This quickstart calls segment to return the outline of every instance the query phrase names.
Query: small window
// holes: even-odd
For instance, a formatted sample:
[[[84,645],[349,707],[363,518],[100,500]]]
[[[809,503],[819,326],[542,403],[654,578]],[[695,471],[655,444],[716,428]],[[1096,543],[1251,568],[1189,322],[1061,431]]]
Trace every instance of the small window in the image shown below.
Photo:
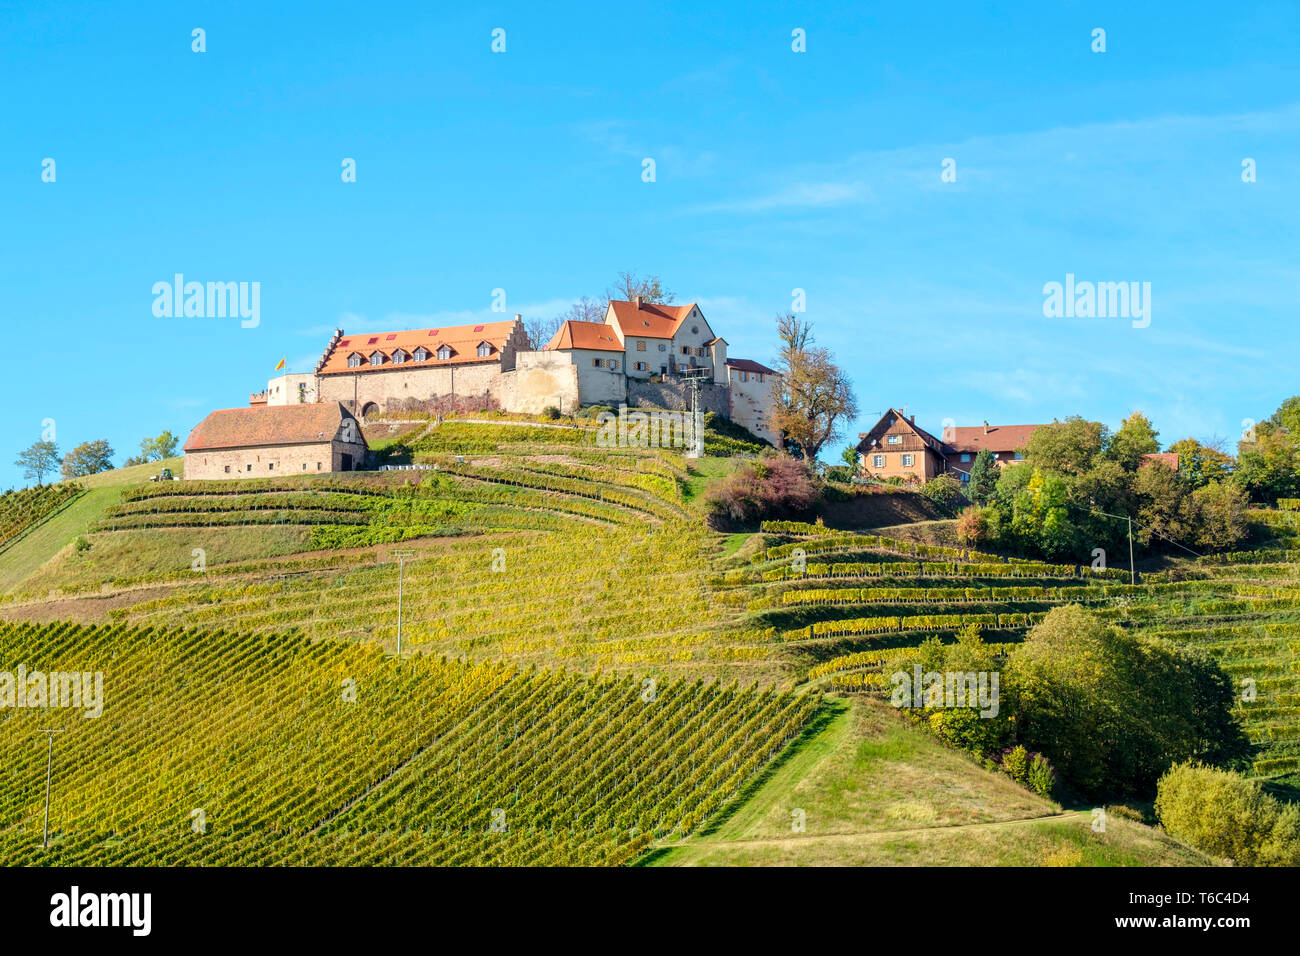
[[[639,371],[648,371],[648,366],[646,362],[636,362],[635,365],[635,369]]]
[[[904,454],[902,457],[902,463],[903,467],[912,467],[914,460],[914,456],[910,454]]]
[[[247,464],[246,466],[246,470],[247,472],[251,472],[252,468],[252,464]]]
[[[691,332],[692,330],[692,334],[698,334],[699,330],[698,326],[693,326]]]
[[[697,357],[703,357],[706,353],[706,348],[701,347],[696,348],[696,353]]]
[[[757,380],[759,384],[763,383],[764,379],[764,373],[757,373]]]
[[[901,443],[901,436],[897,435],[889,435],[886,440],[888,444],[897,444]]]
[[[318,460],[317,465],[317,470],[320,471],[322,467],[321,461],[320,463]]]
[[[269,462],[268,465],[268,470],[274,470],[275,464],[274,462]]]
[[[619,366],[618,360],[612,359],[608,361],[608,367],[612,370],[616,370]]]
[[[226,473],[230,473],[231,469],[229,465],[224,466],[224,472]]]
[[[359,367],[362,363],[361,355],[353,353],[355,354],[350,355],[347,363],[349,367]]]
[[[441,360],[448,360],[451,356],[451,349],[446,345],[441,345],[437,351],[437,357]]]
[[[971,462],[971,455],[968,453],[963,453],[961,457],[961,462]]]
[[[490,344],[483,342],[478,347],[477,353],[479,357],[490,357],[492,352],[492,348]]]
[[[681,354],[686,355],[690,355],[691,351],[690,347],[686,346],[681,346]]]
[[[666,351],[666,346],[663,342],[658,345],[658,349],[661,353],[662,352]]]
[[[742,370],[740,373],[740,379],[743,383],[748,381],[748,375],[747,371]]]
[[[603,363],[600,358],[594,358],[592,361],[593,367],[598,367],[596,368],[602,367]]]
[[[394,351],[392,357],[393,364],[400,364],[406,362],[406,354],[401,349]]]
[[[642,352],[646,351],[646,342],[643,340],[637,340],[636,345],[636,349],[638,352]]]
[[[873,467],[878,468],[883,468],[885,465],[885,455],[878,454],[873,456]]]
[[[307,467],[307,466],[306,462],[302,462],[302,470],[306,471]]]
[[[418,362],[422,362],[426,360],[428,356],[427,351],[422,347],[418,347],[414,353],[414,359]]]
[[[384,356],[381,352],[376,351],[370,355],[370,364],[373,366],[378,366],[382,364]]]

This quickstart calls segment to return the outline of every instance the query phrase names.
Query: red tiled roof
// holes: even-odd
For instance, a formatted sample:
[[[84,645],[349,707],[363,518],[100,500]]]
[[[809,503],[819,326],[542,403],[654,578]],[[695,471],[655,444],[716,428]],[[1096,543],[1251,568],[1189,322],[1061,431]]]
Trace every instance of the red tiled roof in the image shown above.
[[[569,349],[582,349],[612,351],[624,351],[623,346],[619,342],[612,328],[606,323],[575,320],[567,320],[560,327],[550,341],[544,346],[544,350]]]
[[[673,338],[681,324],[695,307],[694,302],[679,306],[643,303],[639,307],[635,301],[611,300],[609,305],[624,337],[635,336],[647,338]]]
[[[1170,469],[1176,472],[1179,470],[1180,458],[1179,453],[1167,452],[1162,453],[1149,453],[1143,456],[1144,461],[1139,464],[1139,468],[1144,467],[1156,461],[1160,461],[1167,465]]]
[[[391,358],[394,351],[401,350],[409,357],[403,366],[424,367],[479,363],[500,360],[500,354],[516,325],[516,319],[479,325],[401,331],[386,333],[343,335],[325,356],[318,371],[321,375],[353,373],[386,370],[393,367]],[[490,358],[478,357],[477,348],[484,340],[494,348]],[[436,350],[445,342],[453,351],[448,359],[437,359]],[[348,367],[347,360],[351,353],[361,354],[364,360],[360,367]],[[383,353],[384,361],[380,366],[369,365],[369,356],[376,351]],[[428,357],[423,363],[414,361],[414,351],[421,346],[425,347]]]
[[[986,426],[981,426],[944,428],[943,440],[951,451],[977,453],[982,450],[1000,453],[1013,452],[1023,447],[1030,437],[1041,425]]]
[[[763,374],[770,374],[774,375],[779,373],[774,370],[751,360],[744,359],[728,358],[725,364],[738,370]]]
[[[336,436],[343,421],[354,417],[337,402],[277,406],[262,405],[213,411],[193,429],[183,447],[186,452],[240,447],[309,444],[330,441]],[[359,426],[356,431],[358,442],[365,443]]]

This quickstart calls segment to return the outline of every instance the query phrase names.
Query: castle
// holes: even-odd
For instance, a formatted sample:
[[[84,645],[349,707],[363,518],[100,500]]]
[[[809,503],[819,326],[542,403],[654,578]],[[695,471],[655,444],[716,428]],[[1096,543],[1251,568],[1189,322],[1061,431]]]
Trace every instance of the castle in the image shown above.
[[[269,380],[266,391],[250,396],[250,404],[272,406],[305,403],[337,403],[359,418],[378,412],[487,407],[536,415],[551,407],[569,415],[583,405],[644,406],[686,410],[697,391],[700,410],[723,415],[779,448],[780,438],[769,424],[779,385],[777,372],[751,360],[728,358],[726,341],[715,334],[696,303],[674,306],[637,299],[609,301],[603,322],[567,320],[541,350],[530,350],[521,319],[462,326],[349,335],[336,329],[312,374],[286,374]]]

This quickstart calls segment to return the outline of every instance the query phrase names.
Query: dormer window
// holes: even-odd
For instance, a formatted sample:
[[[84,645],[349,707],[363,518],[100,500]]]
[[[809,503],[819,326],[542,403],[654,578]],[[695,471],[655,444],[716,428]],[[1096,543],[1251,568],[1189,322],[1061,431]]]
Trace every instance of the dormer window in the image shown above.
[[[443,343],[438,349],[436,354],[439,360],[446,360],[450,358],[452,354],[450,347]]]
[[[369,358],[370,364],[373,366],[377,366],[382,365],[384,357],[383,352],[377,351],[371,354]]]
[[[490,357],[492,353],[492,348],[491,344],[485,341],[480,343],[477,348],[477,353],[478,357]]]
[[[358,367],[362,365],[362,355],[355,353],[349,355],[347,363],[349,367]]]
[[[404,363],[407,359],[407,353],[400,349],[398,349],[393,352],[392,359],[393,363],[398,364]]]
[[[901,435],[888,435],[886,440],[888,444],[899,444],[901,441]]]
[[[428,357],[428,352],[421,346],[416,349],[413,354],[415,362],[424,362]]]

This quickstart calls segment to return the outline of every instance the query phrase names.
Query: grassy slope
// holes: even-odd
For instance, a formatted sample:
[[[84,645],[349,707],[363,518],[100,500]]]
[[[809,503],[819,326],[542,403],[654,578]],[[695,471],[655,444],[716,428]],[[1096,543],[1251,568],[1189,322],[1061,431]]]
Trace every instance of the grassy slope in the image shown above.
[[[61,553],[97,519],[106,507],[119,501],[121,486],[143,482],[166,466],[179,475],[183,461],[179,457],[155,463],[110,471],[78,479],[88,490],[69,506],[31,530],[20,540],[0,555],[0,594],[6,593],[30,577],[47,562]],[[57,583],[52,581],[50,587],[57,587]]]
[[[860,699],[840,704],[835,715],[814,738],[798,745],[747,794],[743,802],[711,830],[647,856],[651,865],[1037,865],[1062,863],[1084,865],[1204,865],[1212,862],[1150,828],[1111,816],[1104,834],[1092,833],[1088,812],[1068,811],[1015,785],[1003,775],[992,773],[901,720],[884,705]],[[792,833],[792,809],[805,812],[805,833]]]

